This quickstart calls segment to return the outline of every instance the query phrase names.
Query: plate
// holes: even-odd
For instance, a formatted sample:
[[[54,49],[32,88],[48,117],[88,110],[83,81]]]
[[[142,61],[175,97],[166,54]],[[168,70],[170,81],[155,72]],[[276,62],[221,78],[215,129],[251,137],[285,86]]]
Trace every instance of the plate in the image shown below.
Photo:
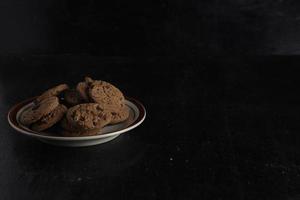
[[[109,125],[103,128],[97,135],[91,136],[70,137],[66,137],[60,136],[54,130],[46,132],[37,132],[30,129],[22,125],[19,120],[20,115],[27,109],[33,106],[33,102],[36,97],[34,97],[17,104],[11,108],[8,114],[8,121],[12,128],[21,133],[39,140],[46,143],[55,145],[64,146],[77,147],[84,146],[88,146],[100,144],[113,140],[121,134],[129,131],[135,128],[141,124],[144,120],[146,116],[146,111],[143,105],[137,100],[133,98],[125,97],[125,104],[129,109],[129,116],[127,120],[123,122],[113,125]]]

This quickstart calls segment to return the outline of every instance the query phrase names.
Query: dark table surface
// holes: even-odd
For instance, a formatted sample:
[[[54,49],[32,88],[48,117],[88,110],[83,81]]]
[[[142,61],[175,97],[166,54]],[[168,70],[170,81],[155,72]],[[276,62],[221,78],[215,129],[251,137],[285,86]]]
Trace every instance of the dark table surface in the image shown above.
[[[1,113],[0,128],[0,189],[1,199],[176,199],[300,199],[300,107],[299,76],[297,72],[300,62],[300,57],[246,57],[230,58],[220,57],[186,58],[173,57],[131,58],[119,57],[103,58],[80,55],[64,55],[60,56],[6,56],[0,58],[0,109]],[[21,100],[38,94],[47,88],[62,82],[74,84],[86,75],[90,75],[95,78],[109,81],[120,87],[126,95],[139,99],[145,106],[148,114],[144,123],[136,129],[119,137],[111,142],[102,145],[80,148],[68,148],[48,145],[22,135],[10,128],[6,119],[6,115],[10,107]]]

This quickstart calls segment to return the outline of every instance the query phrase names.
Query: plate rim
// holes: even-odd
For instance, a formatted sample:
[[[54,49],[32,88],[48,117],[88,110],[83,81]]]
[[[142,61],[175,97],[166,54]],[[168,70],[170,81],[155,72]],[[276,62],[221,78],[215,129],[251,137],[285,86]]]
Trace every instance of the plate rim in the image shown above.
[[[19,125],[16,118],[19,111],[21,109],[25,106],[34,101],[37,97],[35,97],[29,98],[18,103],[11,107],[7,115],[7,119],[11,127],[17,131],[28,136],[37,138],[50,140],[65,141],[74,141],[89,140],[93,140],[110,137],[124,133],[133,129],[140,125],[145,119],[146,117],[146,110],[142,103],[136,99],[131,97],[126,96],[125,99],[135,105],[139,111],[139,115],[138,116],[132,124],[126,128],[121,130],[99,135],[89,136],[66,137],[64,136],[54,136],[42,135],[35,131],[31,130],[27,130],[20,126]]]

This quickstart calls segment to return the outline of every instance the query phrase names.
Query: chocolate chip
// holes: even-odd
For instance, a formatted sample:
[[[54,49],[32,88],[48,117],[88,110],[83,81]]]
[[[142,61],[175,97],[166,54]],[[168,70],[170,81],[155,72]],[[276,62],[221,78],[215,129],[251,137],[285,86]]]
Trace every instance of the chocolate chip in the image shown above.
[[[102,111],[103,110],[100,106],[96,106],[96,110],[98,111]]]

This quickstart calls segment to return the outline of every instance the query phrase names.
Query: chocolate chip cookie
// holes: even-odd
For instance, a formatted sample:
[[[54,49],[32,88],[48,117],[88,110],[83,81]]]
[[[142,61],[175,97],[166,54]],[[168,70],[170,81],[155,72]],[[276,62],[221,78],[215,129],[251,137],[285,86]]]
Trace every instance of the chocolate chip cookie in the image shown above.
[[[89,102],[89,97],[87,92],[88,90],[88,83],[84,82],[79,82],[76,87],[76,89],[80,95],[82,99],[86,102]]]
[[[89,77],[85,77],[85,82],[87,83],[87,87],[86,91],[88,91],[88,95],[89,99],[93,102],[99,103],[102,106],[107,110],[111,112],[112,116],[112,120],[109,124],[115,124],[123,121],[127,119],[129,115],[129,112],[125,105],[125,100],[124,96],[120,90],[113,85],[107,82],[98,80],[93,80]]]
[[[126,120],[129,116],[129,110],[125,103],[125,99],[123,93],[115,86],[107,82],[99,80],[94,80],[89,77],[85,77],[84,81],[78,83],[74,89],[69,89],[68,84],[61,84],[49,89],[40,95],[34,102],[34,106],[24,111],[20,117],[20,122],[35,131],[44,131],[59,122],[63,130],[60,131],[63,136],[85,136],[99,134],[102,128],[107,125],[119,123]]]
[[[85,82],[89,84],[93,82],[94,80],[90,77],[86,76],[85,78]]]
[[[40,95],[36,100],[36,102],[38,102],[42,101],[42,100],[53,96],[57,96],[63,92],[65,90],[69,88],[70,87],[66,84],[61,84],[59,85],[58,85],[54,87],[49,89]]]
[[[116,112],[111,112],[112,118],[110,124],[116,124],[126,120],[129,116],[129,111],[128,107],[124,106],[121,109]]]
[[[69,109],[66,115],[66,117],[71,126],[79,130],[89,130],[94,129],[101,128],[110,123],[111,119],[111,114],[104,109],[101,105],[94,103],[88,103],[84,104],[80,104]]]
[[[121,91],[110,83],[103,81],[94,81],[90,83],[88,90],[88,94],[90,98],[90,99],[104,107],[104,108],[109,110],[113,112],[117,112],[124,104],[125,99]]]
[[[24,125],[29,125],[39,120],[44,116],[48,114],[54,110],[59,104],[59,101],[57,97],[48,97],[50,98],[46,98],[37,103],[32,107],[24,111],[20,117],[20,122]]]
[[[61,125],[63,129],[61,132],[61,135],[67,137],[87,136],[95,135],[99,133],[101,129],[102,128],[98,128],[89,130],[79,130],[75,128],[68,122],[67,118],[63,118],[61,121]]]
[[[32,124],[31,128],[36,131],[42,131],[47,129],[51,127],[62,119],[67,110],[67,107],[61,104],[60,104],[52,111],[46,115],[44,115],[41,119],[36,122]]]
[[[68,89],[64,91],[64,100],[66,104],[70,106],[74,106],[79,104],[83,102],[83,100],[80,94],[77,90],[72,89]]]

